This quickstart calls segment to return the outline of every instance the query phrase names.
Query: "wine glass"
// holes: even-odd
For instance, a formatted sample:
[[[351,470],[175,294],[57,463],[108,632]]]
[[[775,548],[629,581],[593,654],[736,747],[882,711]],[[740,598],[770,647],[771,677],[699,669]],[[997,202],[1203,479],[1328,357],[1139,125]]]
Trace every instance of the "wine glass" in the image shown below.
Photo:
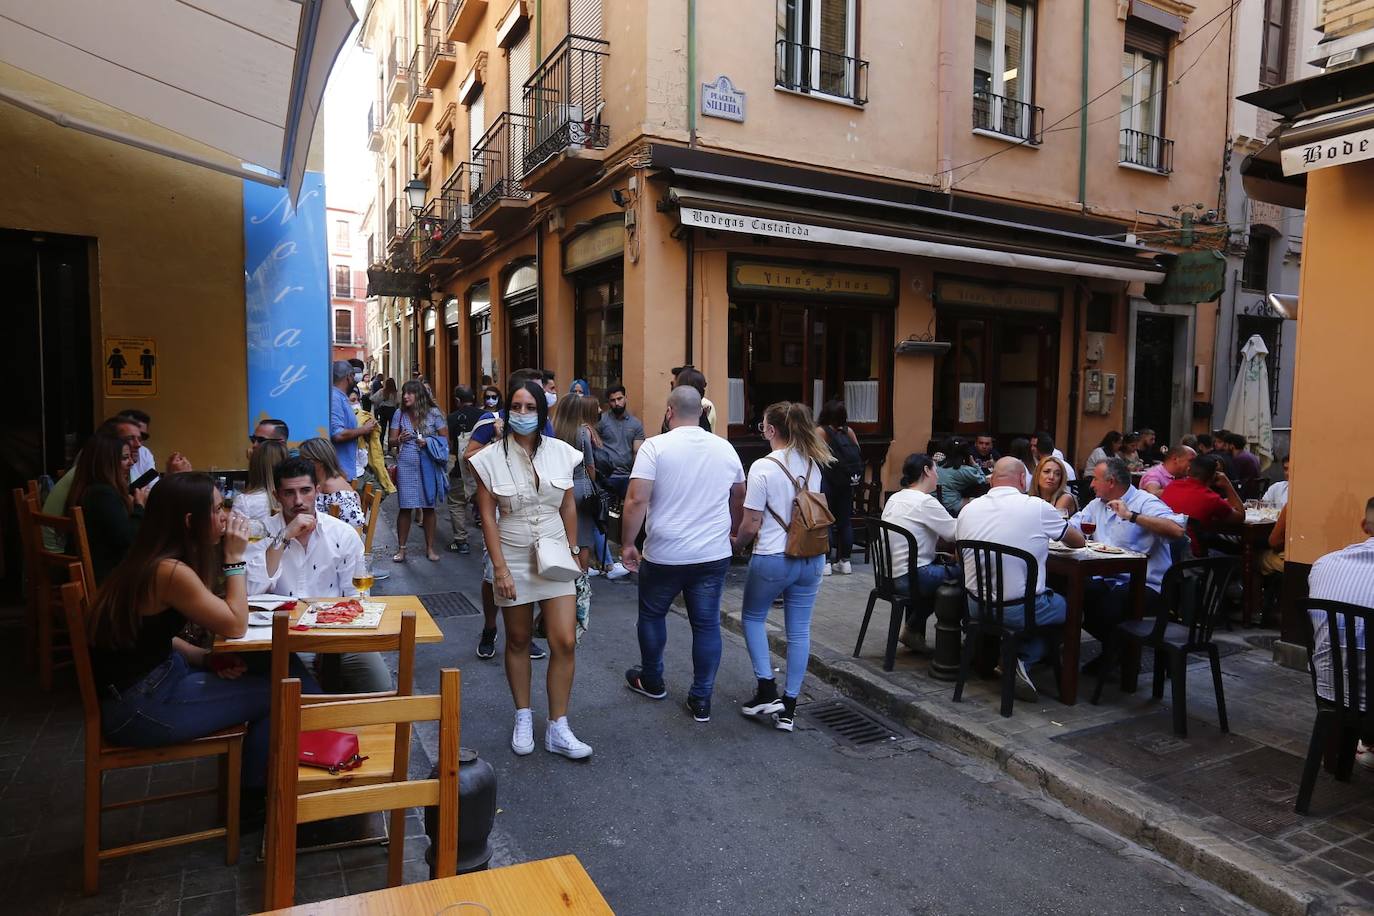
[[[373,561],[371,556],[365,553],[360,559],[354,569],[352,580],[353,586],[359,590],[360,597],[365,598],[370,597],[370,591],[374,584],[375,579],[372,566]]]
[[[261,519],[253,518],[246,518],[247,530],[247,540],[252,543],[262,540],[267,536],[267,529],[265,524]]]

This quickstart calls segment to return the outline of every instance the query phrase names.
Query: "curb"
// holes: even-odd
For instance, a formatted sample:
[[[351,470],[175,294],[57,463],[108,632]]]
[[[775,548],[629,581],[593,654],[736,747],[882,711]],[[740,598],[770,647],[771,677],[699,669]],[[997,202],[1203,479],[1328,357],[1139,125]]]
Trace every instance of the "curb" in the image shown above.
[[[1346,910],[1343,900],[1278,868],[1225,839],[1204,829],[1130,790],[1068,769],[1045,755],[1019,747],[1013,740],[928,702],[890,682],[864,662],[837,653],[818,654],[813,642],[807,670],[851,697],[878,709],[912,730],[971,755],[987,759],[1028,788],[1036,789],[1104,828],[1156,852],[1178,866],[1266,912],[1291,916],[1324,916]],[[786,640],[780,629],[768,626],[770,647],[776,654],[785,655]],[[742,635],[742,623],[738,614],[722,610],[722,626]]]

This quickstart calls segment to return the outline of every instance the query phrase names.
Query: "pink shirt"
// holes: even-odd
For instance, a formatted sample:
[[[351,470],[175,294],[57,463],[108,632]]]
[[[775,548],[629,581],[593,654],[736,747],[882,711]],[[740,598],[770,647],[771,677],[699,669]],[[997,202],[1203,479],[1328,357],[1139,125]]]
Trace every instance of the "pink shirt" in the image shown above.
[[[1146,485],[1153,482],[1158,485],[1161,489],[1166,487],[1176,479],[1168,472],[1163,463],[1159,463],[1146,470],[1143,474],[1139,485],[1141,489],[1146,489]]]

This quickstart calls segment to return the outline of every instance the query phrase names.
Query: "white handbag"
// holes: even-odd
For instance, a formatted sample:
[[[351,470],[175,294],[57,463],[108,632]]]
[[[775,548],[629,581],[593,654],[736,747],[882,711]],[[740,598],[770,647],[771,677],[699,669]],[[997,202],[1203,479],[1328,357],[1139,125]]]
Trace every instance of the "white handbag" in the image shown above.
[[[533,548],[536,572],[540,577],[554,581],[571,582],[583,575],[581,565],[571,553],[567,544],[560,539],[547,539],[541,538],[536,540]]]

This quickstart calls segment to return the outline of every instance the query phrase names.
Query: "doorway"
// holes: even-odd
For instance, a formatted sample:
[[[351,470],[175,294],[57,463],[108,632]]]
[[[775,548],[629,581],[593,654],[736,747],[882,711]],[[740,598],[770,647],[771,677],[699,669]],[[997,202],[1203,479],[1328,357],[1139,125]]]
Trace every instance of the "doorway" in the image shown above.
[[[0,275],[8,278],[8,333],[11,343],[9,375],[26,394],[8,399],[8,445],[0,459],[0,485],[6,493],[43,474],[54,475],[71,465],[80,443],[94,428],[89,251],[89,239],[0,229]],[[20,594],[22,564],[13,504],[7,500],[3,510],[3,569],[0,573],[0,596],[7,598]]]
[[[1128,371],[1131,382],[1127,392],[1127,426],[1134,431],[1146,428],[1154,430],[1161,443],[1176,443],[1189,431],[1192,422],[1193,308],[1186,306],[1158,306],[1133,299],[1131,306],[1131,334]]]
[[[1004,451],[1012,438],[1028,437],[1041,430],[1054,434],[1057,409],[1058,317],[1013,314],[982,315],[962,310],[941,309],[937,314],[936,339],[951,341],[951,351],[940,357],[937,373],[938,384],[933,427],[938,435],[951,433],[966,436],[991,433]]]

